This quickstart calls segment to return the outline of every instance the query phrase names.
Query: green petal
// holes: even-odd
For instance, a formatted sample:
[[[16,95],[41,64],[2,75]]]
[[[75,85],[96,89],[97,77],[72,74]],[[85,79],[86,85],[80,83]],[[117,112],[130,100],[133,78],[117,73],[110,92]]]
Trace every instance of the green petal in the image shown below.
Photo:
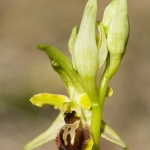
[[[44,132],[38,136],[38,137],[34,139],[25,146],[24,150],[32,150],[42,145],[43,145],[43,144],[55,139],[58,131],[60,128],[64,126],[64,120],[62,116],[62,114],[59,114],[58,116],[50,127]]]
[[[77,99],[77,104],[83,109],[90,109],[92,105],[92,104],[87,94],[86,93],[82,93],[84,94],[79,95]]]
[[[115,144],[119,145],[126,150],[129,150],[127,146],[126,145],[115,131],[110,127],[102,120],[101,125],[101,136],[105,139]]]
[[[33,96],[30,100],[32,103],[33,104],[37,106],[41,107],[46,104],[53,105],[55,108],[60,109],[63,103],[68,102],[70,101],[68,97],[63,95],[50,94],[46,93],[41,93],[43,94],[38,94]]]
[[[98,29],[99,33],[101,36],[101,42],[99,50],[99,68],[102,66],[105,61],[107,57],[108,51],[107,46],[107,42],[104,29],[103,26],[104,25],[100,22],[98,22]]]
[[[73,67],[69,59],[59,51],[59,50],[52,46],[45,44],[44,44],[37,45],[37,48],[44,51],[48,56],[50,60],[56,62],[58,66],[62,67],[61,68],[69,78],[71,81],[77,92],[82,93],[83,93],[83,88],[81,83],[80,80],[79,76],[75,69]]]

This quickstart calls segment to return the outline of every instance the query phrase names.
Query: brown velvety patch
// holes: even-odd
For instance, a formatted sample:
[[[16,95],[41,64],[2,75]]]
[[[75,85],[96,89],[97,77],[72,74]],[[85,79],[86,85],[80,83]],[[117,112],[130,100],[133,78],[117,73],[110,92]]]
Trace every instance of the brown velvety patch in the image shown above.
[[[65,118],[64,119],[66,123],[61,129],[58,133],[57,137],[56,138],[56,145],[59,150],[83,150],[87,145],[88,140],[90,137],[90,131],[88,125],[85,125],[83,126],[81,121],[79,117],[76,116],[76,112],[74,110],[73,112],[64,114]],[[70,142],[73,140],[73,143]]]

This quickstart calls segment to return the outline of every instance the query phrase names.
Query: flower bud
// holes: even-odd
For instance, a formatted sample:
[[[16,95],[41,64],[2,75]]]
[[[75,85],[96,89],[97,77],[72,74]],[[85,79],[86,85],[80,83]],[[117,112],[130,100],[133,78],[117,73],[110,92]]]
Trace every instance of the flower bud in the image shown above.
[[[127,1],[125,0],[116,0],[118,1],[113,1],[109,8],[114,13],[110,14],[112,13],[109,11],[106,12],[109,14],[108,20],[107,19],[103,19],[108,21],[107,22],[110,22],[108,26],[109,27],[105,26],[106,29],[108,29],[107,38],[107,45],[109,53],[109,57],[107,59],[107,69],[106,73],[108,78],[110,79],[116,72],[119,66],[123,56],[124,55],[128,39],[129,33],[128,13],[127,5]],[[113,16],[111,15],[113,14]]]
[[[125,0],[118,0],[118,2],[116,10],[112,19],[108,28],[108,32],[107,41],[108,49],[110,53],[110,54],[117,55],[121,58],[119,59],[121,59],[125,51],[128,38],[129,34],[129,29],[128,16],[127,1]]]

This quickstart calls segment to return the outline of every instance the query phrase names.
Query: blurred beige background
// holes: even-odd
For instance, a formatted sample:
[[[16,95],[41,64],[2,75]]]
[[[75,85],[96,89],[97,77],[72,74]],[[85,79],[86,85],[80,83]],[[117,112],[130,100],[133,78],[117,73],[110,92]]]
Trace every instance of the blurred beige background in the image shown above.
[[[51,107],[47,106],[40,108],[34,106],[29,102],[29,98],[35,94],[45,92],[54,93],[67,94],[63,84],[58,75],[53,70],[50,65],[48,57],[43,52],[39,51],[34,46],[39,43],[48,43],[58,48],[70,58],[71,58],[67,48],[67,43],[73,26],[80,24],[83,10],[87,0],[0,0],[0,150],[22,150],[25,144],[42,132],[46,130],[54,119],[58,112]],[[110,86],[114,89],[114,93],[112,97],[106,100],[103,119],[117,131],[130,148],[130,150],[150,150],[150,0],[128,0],[129,9],[130,25],[131,31],[126,53],[119,70],[110,83]],[[121,150],[121,148],[102,139],[101,142],[101,150]],[[99,9],[98,10],[98,20],[102,20],[103,10],[111,0],[98,0]],[[56,150],[54,141],[53,141],[37,149],[40,150],[46,150],[50,149]]]

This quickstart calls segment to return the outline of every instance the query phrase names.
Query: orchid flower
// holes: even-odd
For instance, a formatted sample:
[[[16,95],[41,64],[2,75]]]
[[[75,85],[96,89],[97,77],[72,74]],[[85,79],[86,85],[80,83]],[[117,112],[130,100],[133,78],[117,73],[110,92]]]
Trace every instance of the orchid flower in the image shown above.
[[[35,94],[30,100],[35,106],[41,107],[44,105],[51,105],[60,110],[60,112],[58,116],[52,124],[46,131],[30,142],[25,146],[24,150],[31,150],[36,148],[47,142],[55,139],[56,147],[60,150],[99,150],[99,140],[100,136],[105,139],[118,145],[127,150],[128,150],[126,145],[115,131],[102,120],[102,114],[105,97],[110,97],[113,93],[112,88],[108,87],[108,83],[117,70],[119,66],[125,50],[129,32],[127,9],[127,4],[126,0],[113,0],[107,7],[104,12],[103,22],[97,22],[98,34],[97,36],[95,32],[96,28],[97,0],[88,0],[84,12],[80,27],[75,26],[72,31],[68,44],[69,51],[72,56],[72,62],[55,47],[45,44],[37,45],[37,48],[45,52],[48,56],[52,67],[60,76],[64,83],[68,93],[68,97],[64,95],[45,93]],[[106,62],[105,70],[100,81],[99,87],[98,88],[96,83],[98,70]],[[118,29],[115,28],[117,25]]]

